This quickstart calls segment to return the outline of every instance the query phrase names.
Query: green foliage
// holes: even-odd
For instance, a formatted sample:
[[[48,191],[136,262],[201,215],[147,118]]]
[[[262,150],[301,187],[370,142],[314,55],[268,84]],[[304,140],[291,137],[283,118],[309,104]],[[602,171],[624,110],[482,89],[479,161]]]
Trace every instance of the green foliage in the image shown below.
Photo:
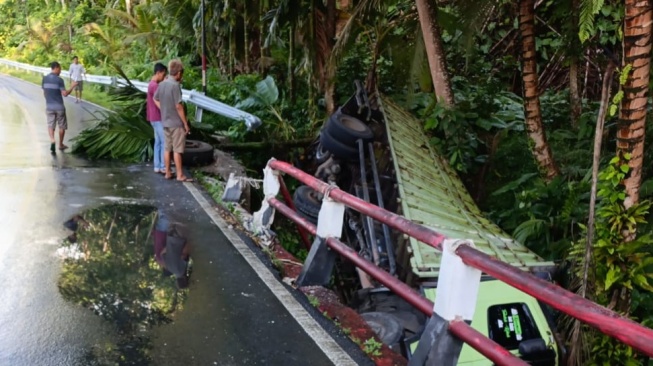
[[[232,213],[235,211],[235,205],[231,202],[223,202],[222,197],[224,190],[225,183],[196,171],[194,175],[199,181],[213,199],[216,202],[222,205]]]
[[[143,108],[145,104],[144,93],[135,90],[123,89],[114,91],[114,101],[124,101],[126,97],[132,102],[116,104],[118,112],[97,112],[98,123],[94,126],[83,131],[74,139],[73,152],[83,154],[92,159],[113,159],[130,162],[139,162],[148,161],[153,153],[152,143],[153,137],[153,132],[152,128],[143,115]]]
[[[371,356],[381,356],[381,353],[382,343],[377,341],[375,338],[369,338],[362,344],[363,348],[363,351],[367,354]]]
[[[647,222],[645,218],[651,207],[651,201],[642,201],[628,208],[624,207],[625,191],[623,180],[629,172],[628,161],[631,157],[626,155],[621,158],[615,156],[604,169],[600,172],[597,197],[599,201],[595,220],[595,239],[592,246],[588,290],[590,298],[625,315],[634,314],[642,314],[641,309],[650,310],[651,305],[640,300],[644,298],[650,298],[653,294],[653,257],[650,247],[653,241],[649,233],[637,229]],[[609,365],[616,364],[641,365],[642,361],[632,349],[598,332],[592,332],[590,354],[593,365]],[[578,278],[583,278],[583,264],[587,259],[585,255],[586,240],[581,238],[570,252],[570,258],[576,265],[574,275]],[[651,322],[650,313],[646,313],[646,321]],[[588,228],[581,225],[584,234]],[[631,296],[638,300],[631,302]]]
[[[315,135],[316,131],[316,124],[310,121],[310,112],[308,108],[308,99],[298,100],[292,103],[281,94],[273,77],[269,75],[263,79],[257,74],[245,74],[237,76],[231,81],[224,81],[215,85],[209,90],[209,94],[218,100],[249,112],[261,118],[263,125],[254,131],[247,131],[244,123],[217,117],[212,117],[208,121],[236,142],[253,141],[283,141]]]
[[[297,233],[297,228],[293,225],[287,222],[282,223],[284,224],[275,224],[275,228],[274,228],[277,238],[284,249],[296,257],[300,262],[304,262],[308,254],[307,249],[303,245]]]
[[[320,304],[320,303],[317,297],[314,296],[309,294],[308,296],[307,294],[307,299],[308,299],[310,304],[314,307],[318,307]]]
[[[547,184],[543,181],[538,173],[528,173],[509,183],[493,193],[491,202],[507,202],[500,206],[497,204],[490,213],[490,217],[494,219],[503,229],[512,234],[514,238],[544,257],[550,259],[560,258],[567,250],[572,240],[579,234],[572,229],[575,224],[584,221],[587,213],[589,197],[589,182],[585,181],[575,182],[557,178]]]
[[[594,18],[601,10],[604,4],[604,0],[582,0],[580,9],[579,28],[579,37],[581,42],[585,42],[594,32]]]
[[[430,95],[421,101],[417,100],[413,107],[425,120],[425,130],[433,133],[432,143],[440,151],[448,157],[450,165],[459,172],[469,172],[475,164],[482,164],[486,162],[489,156],[493,139],[503,137],[510,131],[523,131],[523,109],[520,98],[512,93],[500,90],[499,84],[479,85],[470,84],[464,77],[453,77],[456,102],[455,108],[447,108],[434,102]]]

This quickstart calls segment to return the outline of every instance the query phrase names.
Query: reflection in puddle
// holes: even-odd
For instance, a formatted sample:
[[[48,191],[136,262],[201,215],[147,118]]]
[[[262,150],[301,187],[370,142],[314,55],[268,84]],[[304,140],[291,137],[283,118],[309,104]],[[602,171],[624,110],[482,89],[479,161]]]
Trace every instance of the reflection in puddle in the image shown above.
[[[171,220],[154,207],[140,205],[112,204],[84,212],[65,222],[64,226],[72,232],[64,241],[58,253],[65,258],[58,285],[60,292],[66,300],[88,308],[116,327],[117,339],[107,344],[95,345],[86,356],[85,363],[95,365],[146,365],[150,363],[151,343],[147,333],[152,326],[171,322],[175,312],[181,310],[188,293],[188,277],[190,273],[190,253],[184,226]]]

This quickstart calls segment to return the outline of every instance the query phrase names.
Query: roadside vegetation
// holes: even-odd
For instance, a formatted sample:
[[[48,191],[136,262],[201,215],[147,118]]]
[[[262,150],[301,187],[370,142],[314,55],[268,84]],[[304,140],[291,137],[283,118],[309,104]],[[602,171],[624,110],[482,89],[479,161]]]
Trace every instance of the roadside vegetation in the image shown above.
[[[115,108],[111,98],[109,95],[107,87],[101,86],[100,85],[86,84],[84,88],[84,92],[83,96],[85,100],[96,104],[107,109]],[[0,65],[0,73],[12,76],[34,84],[40,85],[42,80],[42,75],[31,72]]]
[[[222,135],[232,143],[253,143],[237,153],[247,167],[258,170],[271,155],[291,161],[301,153],[287,147],[294,141],[314,137],[328,114],[354,92],[353,79],[364,80],[368,88],[385,94],[424,121],[424,131],[461,176],[472,196],[490,219],[541,256],[561,263],[559,284],[648,326],[653,325],[653,263],[649,200],[653,194],[653,148],[648,109],[651,26],[653,12],[647,2],[590,0],[561,2],[525,0],[451,1],[374,0],[209,1],[205,13],[209,96],[251,112],[263,119],[263,127],[247,133],[244,124],[206,113],[202,121],[211,135]],[[58,59],[65,67],[75,54],[91,73],[148,80],[154,63],[179,57],[187,64],[183,87],[201,90],[200,0],[107,2],[102,0],[20,1],[0,1],[0,57],[42,66]],[[647,362],[632,350],[564,317],[572,364],[643,364]],[[106,139],[114,158],[134,147],[120,138],[100,137],[89,132],[77,141],[89,149],[107,149],[93,139]],[[148,152],[133,148],[138,159],[148,159]],[[270,150],[268,142],[281,147]]]

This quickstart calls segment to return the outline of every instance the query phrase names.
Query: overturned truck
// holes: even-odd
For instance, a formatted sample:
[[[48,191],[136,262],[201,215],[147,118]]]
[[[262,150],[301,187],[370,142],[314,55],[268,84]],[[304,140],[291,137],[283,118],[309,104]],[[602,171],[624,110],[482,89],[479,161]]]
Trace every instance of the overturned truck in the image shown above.
[[[327,119],[318,137],[309,148],[299,168],[365,201],[401,215],[414,222],[428,227],[450,238],[472,240],[478,249],[511,265],[550,280],[555,267],[553,263],[544,260],[508,235],[484,217],[455,173],[429,143],[421,122],[383,96],[368,97],[362,85],[357,82],[355,95]],[[536,299],[489,276],[482,275],[472,327],[493,340],[509,351],[533,365],[558,365],[563,363],[564,347],[557,334],[551,310]],[[441,253],[434,248],[402,234],[352,209],[346,209],[342,240],[362,256],[418,290],[427,298],[434,300],[438,281]],[[342,296],[375,330],[383,342],[409,359],[415,350],[426,321],[425,316],[361,271],[343,261],[335,265],[336,284]],[[322,201],[322,195],[307,186],[300,186],[294,191],[293,200],[297,212],[316,224]],[[465,344],[458,360],[461,365],[493,365],[482,355]],[[304,277],[299,278],[300,284],[315,284],[315,279]]]

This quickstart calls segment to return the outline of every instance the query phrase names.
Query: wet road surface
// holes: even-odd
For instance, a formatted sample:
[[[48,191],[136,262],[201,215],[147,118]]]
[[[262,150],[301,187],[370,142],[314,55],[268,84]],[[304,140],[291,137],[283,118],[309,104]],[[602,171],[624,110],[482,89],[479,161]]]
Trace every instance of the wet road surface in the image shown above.
[[[44,115],[44,101],[39,87],[0,75],[0,94],[6,97],[0,105],[0,222],[4,227],[0,250],[0,365],[83,365],[108,363],[116,354],[135,358],[133,364],[139,364],[137,348],[155,365],[329,365],[334,364],[284,307],[223,234],[183,184],[165,180],[148,166],[93,163],[66,153],[50,154]],[[131,327],[129,332],[88,308],[88,296],[63,296],[59,288],[65,279],[61,273],[74,270],[72,262],[65,262],[58,253],[66,237],[72,233],[61,224],[72,217],[105,207],[121,212],[116,202],[151,206],[156,214],[163,212],[173,220],[184,224],[191,248],[192,268],[189,287],[165,321]],[[67,140],[92,123],[92,105],[72,103],[66,99],[70,130]],[[136,273],[152,270],[157,263],[144,257],[140,264],[133,267]],[[134,243],[151,246],[152,240],[136,229]],[[107,289],[118,285],[105,282],[95,287]],[[149,294],[157,292],[155,286],[141,286]],[[346,357],[336,364],[355,364]],[[84,281],[78,280],[67,283],[73,287]],[[130,284],[146,283],[132,278]],[[88,275],[95,281],[101,281],[97,275]],[[120,235],[132,235],[126,228]],[[361,354],[347,349],[356,358]],[[94,294],[98,299],[108,294]]]

